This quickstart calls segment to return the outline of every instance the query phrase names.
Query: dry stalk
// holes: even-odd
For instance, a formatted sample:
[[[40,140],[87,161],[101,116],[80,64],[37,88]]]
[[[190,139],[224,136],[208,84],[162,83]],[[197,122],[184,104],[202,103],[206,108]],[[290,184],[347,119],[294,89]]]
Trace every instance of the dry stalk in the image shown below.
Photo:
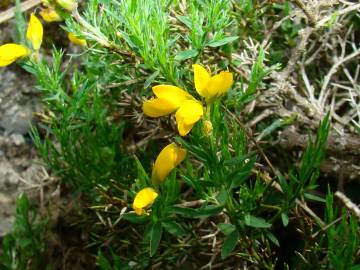
[[[13,18],[15,14],[16,8],[17,7],[12,7],[0,13],[0,24],[9,20]],[[41,2],[41,0],[28,0],[20,4],[20,11],[23,12],[24,12],[40,4]]]

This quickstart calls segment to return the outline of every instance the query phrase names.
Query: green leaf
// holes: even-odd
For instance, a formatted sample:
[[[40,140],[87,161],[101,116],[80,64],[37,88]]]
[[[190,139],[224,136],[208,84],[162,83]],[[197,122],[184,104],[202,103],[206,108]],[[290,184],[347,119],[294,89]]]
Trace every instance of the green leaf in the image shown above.
[[[316,201],[324,203],[327,201],[325,199],[313,194],[308,193],[304,193],[304,197],[310,200]]]
[[[264,68],[264,66],[265,52],[263,48],[260,48],[259,54],[257,60],[253,65],[251,70],[250,81],[250,82],[247,89],[245,90],[245,94],[247,95],[251,95],[255,93],[257,88],[260,84],[263,78],[266,76],[267,72]]]
[[[232,36],[230,37],[226,37],[222,39],[218,40],[213,40],[207,43],[207,46],[214,47],[219,47],[232,42],[238,39],[240,37],[238,36]]]
[[[191,49],[193,50],[186,50],[181,52],[175,56],[175,60],[180,61],[186,60],[187,59],[192,58],[197,56],[199,52],[195,49]]]
[[[221,258],[223,259],[227,257],[234,249],[236,246],[240,236],[239,232],[236,230],[233,231],[233,232],[226,236],[221,252]]]
[[[141,163],[135,155],[134,157],[135,161],[137,170],[137,176],[140,182],[142,187],[148,186],[147,185],[149,181],[149,177],[142,165]]]
[[[122,215],[122,217],[123,219],[135,224],[142,224],[146,222],[149,218],[148,216],[144,215],[140,216],[134,213],[126,213]]]
[[[255,152],[248,153],[248,154],[232,158],[224,161],[223,165],[226,166],[241,166],[243,162],[247,159],[255,157],[254,156]]]
[[[275,235],[270,232],[266,232],[267,237],[277,246],[280,247],[280,244],[278,240]]]
[[[156,71],[147,78],[144,84],[144,87],[145,89],[149,87],[150,85],[154,80],[160,73],[158,70]]]
[[[245,220],[244,221],[246,225],[251,227],[258,228],[269,228],[273,225],[272,224],[267,222],[265,219],[253,216],[248,214],[248,215],[245,216]]]
[[[213,205],[207,205],[207,206],[197,209],[195,213],[195,218],[205,218],[219,214],[224,208],[223,206]]]
[[[356,264],[358,265],[354,265],[350,267],[350,270],[360,270],[360,264]]]
[[[281,217],[283,225],[286,227],[288,225],[289,221],[289,219],[287,213],[283,212],[282,214],[281,212]]]
[[[219,214],[223,209],[223,206],[215,205],[206,205],[206,206],[196,209],[173,206],[169,211],[170,213],[179,214],[185,217],[194,218],[205,218]]]
[[[158,248],[162,235],[162,227],[160,223],[153,223],[150,229],[150,257],[152,257],[156,252]]]
[[[287,182],[285,179],[285,178],[279,171],[275,172],[277,173],[277,178],[278,176],[279,183],[282,189],[282,191],[290,195],[291,191]]]
[[[96,263],[99,267],[102,270],[111,270],[113,269],[110,263],[100,250],[99,249],[96,259]]]
[[[162,226],[166,231],[175,236],[180,237],[184,235],[185,235],[185,231],[182,227],[181,225],[174,221],[164,221],[163,223],[162,221]]]
[[[250,174],[256,160],[256,156],[254,156],[241,168],[241,172],[240,172],[234,176],[231,182],[230,188],[233,189],[239,187],[247,178]]]
[[[169,209],[169,213],[174,214],[178,214],[184,217],[193,218],[195,218],[196,212],[194,209],[190,208],[181,207],[177,206],[174,206]]]
[[[235,229],[236,231],[236,229],[235,225],[227,223],[219,223],[218,226],[221,231],[224,235],[228,235],[234,231]]]
[[[176,16],[179,21],[180,21],[184,24],[190,29],[192,28],[192,23],[188,17],[179,15],[177,16]]]

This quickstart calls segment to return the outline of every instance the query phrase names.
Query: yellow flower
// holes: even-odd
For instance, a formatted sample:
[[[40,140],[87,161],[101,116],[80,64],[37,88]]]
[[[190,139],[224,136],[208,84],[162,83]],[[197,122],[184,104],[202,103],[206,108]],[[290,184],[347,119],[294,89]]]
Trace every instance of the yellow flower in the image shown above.
[[[39,13],[43,19],[44,21],[49,22],[58,22],[63,20],[63,19],[56,11],[56,10],[50,7],[49,7],[45,9],[42,9]]]
[[[82,46],[86,46],[87,44],[86,40],[82,39],[79,39],[78,36],[77,38],[75,34],[70,32],[69,34],[68,32],[68,37],[70,41],[76,45]]]
[[[163,181],[173,169],[183,161],[186,155],[186,150],[179,147],[174,143],[172,143],[163,148],[162,150],[156,159],[152,173],[152,181],[155,183],[159,183]]]
[[[194,63],[193,67],[194,71],[194,75],[195,87],[199,95],[205,98],[207,102],[211,101],[216,98],[226,93],[233,84],[233,76],[231,72],[225,71],[221,71],[220,73],[213,76],[202,66]]]
[[[68,11],[72,12],[76,7],[76,2],[73,0],[56,0],[56,1],[60,6]]]
[[[8,65],[12,63],[18,59],[28,55],[30,54],[30,50],[24,46],[12,43],[11,43],[0,46],[0,67],[3,67]]]
[[[34,50],[39,50],[40,47],[42,42],[43,36],[43,27],[41,23],[37,17],[32,12],[30,19],[26,35],[26,37],[31,43]]]
[[[138,192],[136,195],[132,206],[136,214],[139,215],[146,214],[145,209],[152,205],[155,200],[158,196],[158,194],[154,189],[147,187]]]
[[[194,124],[202,117],[203,113],[203,109],[201,103],[185,91],[175,86],[167,85],[157,85],[152,88],[154,93],[157,98],[148,100],[144,102],[143,107],[143,111],[147,116],[154,117],[158,117],[168,115],[176,111],[176,118],[178,126],[179,133],[182,137],[189,133]]]
[[[175,115],[177,123],[179,134],[183,136],[187,135],[191,130],[195,123],[201,119],[204,113],[202,104],[185,91],[175,86],[167,85],[159,85],[152,88],[156,98],[145,101],[143,105],[143,111],[147,116],[154,117],[158,117],[168,115],[176,111]],[[233,74],[227,71],[223,71],[213,77],[205,68],[198,64],[194,64],[194,78],[196,90],[200,96],[204,97],[207,103],[211,102],[216,98],[227,92],[233,83]]]

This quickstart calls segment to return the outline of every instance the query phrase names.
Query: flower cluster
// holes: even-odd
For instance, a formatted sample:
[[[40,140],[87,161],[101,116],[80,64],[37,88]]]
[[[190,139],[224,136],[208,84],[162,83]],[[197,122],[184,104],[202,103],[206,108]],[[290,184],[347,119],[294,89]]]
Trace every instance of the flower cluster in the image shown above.
[[[195,98],[187,92],[180,88],[172,85],[157,85],[152,88],[155,98],[145,101],[142,108],[145,115],[152,117],[159,117],[168,115],[175,112],[175,116],[179,133],[182,136],[187,135],[198,121],[204,116],[204,110],[202,102]],[[233,78],[232,73],[225,71],[213,76],[201,65],[193,64],[194,73],[195,89],[200,96],[205,99],[205,103],[210,107],[214,100],[220,97],[227,92],[233,83]],[[186,155],[186,150],[179,147],[174,143],[166,146],[160,153],[155,162],[152,174],[152,183],[156,186],[160,184],[176,166],[182,162]],[[133,204],[133,208],[136,214],[141,215],[146,213],[145,209],[152,205],[159,195],[156,190],[150,187],[146,187],[136,194]],[[212,124],[207,118],[204,122],[203,129],[205,135],[209,135],[212,131]]]
[[[10,43],[0,46],[0,67],[9,65],[19,59],[28,56],[32,53],[32,50],[25,46],[18,44]],[[27,30],[26,35],[27,40],[31,43],[32,48],[36,53],[40,48],[42,43],[43,37],[43,27],[41,23],[37,17],[32,12],[29,22]]]
[[[54,6],[47,0],[42,0],[42,2],[43,6],[44,6],[39,13],[45,22],[59,22],[64,20],[61,15],[57,12]],[[57,0],[56,3],[62,7],[64,9],[70,12],[76,9],[76,2],[72,0]],[[74,34],[75,33],[70,32],[69,34],[68,32],[68,39],[74,44],[82,47],[87,46],[87,44],[86,40],[82,39],[81,39]]]
[[[190,94],[178,87],[170,85],[156,85],[152,89],[156,97],[143,103],[143,110],[144,114],[150,117],[159,117],[168,115],[176,112],[175,116],[179,133],[182,136],[188,135],[195,123],[199,121],[204,116],[204,110],[201,102],[197,100]],[[233,74],[227,71],[223,71],[213,77],[203,66],[197,64],[193,65],[194,73],[195,88],[198,94],[203,98],[204,98],[207,104],[211,104],[216,99],[226,93],[233,84]]]

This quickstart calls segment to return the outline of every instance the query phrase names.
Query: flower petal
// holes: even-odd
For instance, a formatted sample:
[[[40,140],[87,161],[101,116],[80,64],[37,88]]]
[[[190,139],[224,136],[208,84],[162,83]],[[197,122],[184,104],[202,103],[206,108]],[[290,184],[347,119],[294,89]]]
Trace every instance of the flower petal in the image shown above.
[[[184,102],[176,113],[176,117],[179,118],[183,118],[186,124],[193,124],[197,122],[203,115],[203,108],[200,102],[196,100],[189,100],[185,102]]]
[[[194,75],[195,87],[196,90],[200,96],[205,97],[207,96],[206,91],[206,87],[211,78],[211,76],[207,70],[202,66],[197,64],[194,64],[193,67],[194,71]]]
[[[195,123],[193,124],[186,124],[185,121],[181,120],[177,120],[178,131],[179,131],[180,136],[185,136],[190,132],[193,127]]]
[[[163,149],[158,156],[155,162],[154,167],[152,173],[152,181],[156,183],[158,183],[162,182],[175,167],[183,161],[186,155],[186,150],[179,147],[174,143],[172,143],[163,148]]]
[[[40,47],[42,42],[43,36],[43,27],[41,23],[37,17],[32,12],[30,19],[27,30],[26,37],[31,43],[34,50],[39,50]]]
[[[190,131],[195,123],[203,116],[203,108],[200,102],[199,102],[195,100],[189,100],[185,102],[184,102],[175,115],[178,127],[179,135],[183,136],[187,135]]]
[[[144,208],[149,207],[155,200],[158,196],[158,193],[152,188],[144,188],[136,194],[134,201],[132,206],[135,211],[136,214],[140,215],[144,213]]]
[[[178,87],[170,85],[157,85],[152,88],[153,91],[155,95],[159,98],[165,99],[171,102],[178,107],[186,100],[191,99],[193,99],[193,97],[185,91]]]
[[[11,43],[0,46],[0,67],[6,66],[12,63],[18,59],[28,55],[30,54],[30,50],[24,46],[12,43]]]
[[[218,74],[212,77],[208,83],[207,87],[206,87],[208,94],[207,99],[210,99],[214,97],[217,97],[227,92],[232,85],[233,83],[233,76],[231,72],[225,71],[223,71]]]
[[[142,107],[144,114],[150,117],[158,117],[168,115],[175,111],[178,107],[177,105],[172,102],[162,98],[154,98],[156,99],[151,99],[144,102]]]

